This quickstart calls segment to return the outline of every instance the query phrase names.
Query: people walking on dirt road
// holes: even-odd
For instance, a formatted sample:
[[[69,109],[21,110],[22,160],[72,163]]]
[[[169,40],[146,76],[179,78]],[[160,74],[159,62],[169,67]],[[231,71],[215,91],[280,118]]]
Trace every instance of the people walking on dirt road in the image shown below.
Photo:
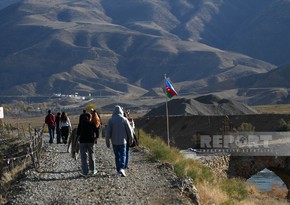
[[[79,135],[80,148],[81,162],[82,172],[82,176],[87,177],[89,173],[90,170],[91,174],[96,174],[97,172],[95,164],[95,141],[98,136],[94,136],[97,130],[95,123],[91,121],[91,114],[89,113],[85,113],[83,121],[80,121],[82,122],[78,124],[77,133],[78,137]],[[87,157],[88,159],[89,165],[87,162]]]
[[[51,111],[52,110],[48,110],[48,113],[45,118],[45,123],[47,124],[48,128],[49,135],[50,139],[49,138],[49,143],[52,144],[54,139],[55,125],[55,123],[56,119],[54,115]]]
[[[114,109],[112,116],[109,120],[107,125],[106,136],[106,144],[108,148],[110,148],[110,144],[111,142],[115,156],[116,175],[120,174],[124,177],[126,176],[125,169],[125,165],[127,156],[126,151],[127,144],[132,144],[133,140],[133,133],[128,120],[124,115],[123,110],[120,106],[117,105]]]
[[[66,144],[68,139],[68,136],[71,130],[72,130],[71,125],[70,119],[69,118],[66,112],[62,112],[60,119],[60,123],[59,126],[61,133],[63,143]]]

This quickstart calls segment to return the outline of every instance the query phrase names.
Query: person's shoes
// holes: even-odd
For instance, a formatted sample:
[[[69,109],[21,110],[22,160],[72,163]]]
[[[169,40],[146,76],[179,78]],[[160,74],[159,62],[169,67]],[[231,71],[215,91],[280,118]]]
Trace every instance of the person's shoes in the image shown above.
[[[81,171],[80,175],[85,178],[87,178],[89,176],[85,174],[84,175]]]
[[[118,177],[120,174],[120,172],[116,171],[114,175],[116,177]]]
[[[91,173],[92,175],[96,175],[97,174],[97,170],[92,170]]]
[[[126,177],[126,174],[124,169],[122,169],[121,168],[120,173],[122,177]]]

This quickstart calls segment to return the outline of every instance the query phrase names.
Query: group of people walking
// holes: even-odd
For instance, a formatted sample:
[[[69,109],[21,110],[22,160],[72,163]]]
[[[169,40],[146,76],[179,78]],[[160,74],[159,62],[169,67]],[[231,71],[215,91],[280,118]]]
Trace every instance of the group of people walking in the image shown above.
[[[56,137],[58,145],[59,143],[60,145],[61,141],[65,144],[67,143],[68,137],[72,127],[71,124],[70,120],[66,112],[61,112],[63,113],[58,112],[56,116],[50,111],[52,110],[48,110],[48,113],[45,118],[45,123],[46,123],[48,127],[49,137],[50,137],[49,142],[51,144],[53,143],[55,135],[55,131],[56,133]]]
[[[133,119],[128,117],[128,113],[124,112],[122,108],[117,105],[114,109],[113,113],[107,124],[106,133],[106,145],[109,149],[112,146],[115,158],[116,175],[127,176],[125,171],[128,167],[130,151],[130,146],[133,142],[134,136],[134,129],[135,127]],[[79,117],[79,122],[77,128],[77,134],[80,147],[81,165],[82,171],[81,175],[86,177],[90,174],[96,174],[97,172],[95,162],[95,144],[100,135],[102,128],[101,116],[93,108],[89,113],[85,109]],[[63,143],[67,143],[68,136],[71,129],[71,123],[66,113],[64,111],[61,115],[59,112],[55,118],[49,109],[45,122],[48,126],[49,134],[50,138],[49,143],[53,143],[55,129],[56,129],[57,139],[57,143],[61,143],[60,138],[62,138]]]

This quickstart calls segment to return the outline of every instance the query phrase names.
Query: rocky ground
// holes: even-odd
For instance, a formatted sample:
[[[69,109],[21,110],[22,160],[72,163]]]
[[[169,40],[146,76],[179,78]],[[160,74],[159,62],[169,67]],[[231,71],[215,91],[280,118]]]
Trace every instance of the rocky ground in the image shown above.
[[[127,177],[116,177],[114,174],[114,157],[112,148],[108,149],[105,145],[104,139],[100,139],[96,146],[96,164],[98,172],[96,175],[85,178],[80,175],[80,157],[76,160],[71,157],[70,153],[68,153],[66,145],[62,144],[48,144],[48,137],[45,135],[44,145],[45,151],[38,169],[31,169],[26,172],[24,177],[14,184],[8,195],[8,205],[69,205],[114,204],[124,205],[135,204],[163,205],[176,204],[194,204],[188,197],[182,195],[178,180],[170,168],[171,167],[148,159],[148,155],[145,151],[131,152],[131,158],[128,171],[126,169]]]

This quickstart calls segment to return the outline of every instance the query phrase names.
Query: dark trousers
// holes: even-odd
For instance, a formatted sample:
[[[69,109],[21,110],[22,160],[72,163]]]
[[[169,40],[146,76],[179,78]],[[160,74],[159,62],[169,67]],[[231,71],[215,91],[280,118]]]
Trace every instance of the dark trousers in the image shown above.
[[[53,143],[54,137],[55,125],[48,125],[49,136],[50,138],[49,143]]]
[[[56,128],[56,129],[57,143],[61,143],[61,130],[58,128]]]
[[[92,172],[96,169],[95,166],[95,160],[94,147],[94,143],[80,143],[80,149],[81,159],[81,163],[82,171],[84,175],[87,175],[89,170]],[[87,162],[87,157],[88,159],[89,165]]]
[[[68,139],[69,131],[69,127],[67,126],[65,127],[61,127],[61,134],[63,142],[64,143],[66,144]]]

